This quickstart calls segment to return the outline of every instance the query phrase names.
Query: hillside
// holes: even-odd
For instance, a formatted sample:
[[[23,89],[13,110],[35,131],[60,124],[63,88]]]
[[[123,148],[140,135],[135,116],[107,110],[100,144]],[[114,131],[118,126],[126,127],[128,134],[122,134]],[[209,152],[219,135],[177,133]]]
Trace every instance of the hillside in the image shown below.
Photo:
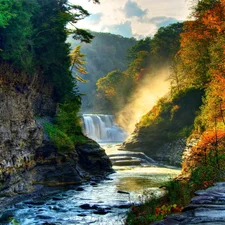
[[[178,166],[181,167],[182,156],[186,143],[186,141],[189,136],[194,128],[194,121],[197,114],[202,103],[202,98],[204,94],[204,91],[196,89],[190,88],[177,95],[170,97],[165,97],[160,99],[150,112],[143,116],[138,124],[136,124],[136,129],[129,137],[123,145],[124,150],[137,151],[143,151],[147,155],[151,157],[155,160],[162,163],[167,164]]]
[[[90,32],[95,36],[91,43],[81,43],[81,52],[85,55],[85,59],[86,63],[85,68],[88,73],[87,75],[81,75],[82,79],[83,78],[89,81],[86,83],[78,82],[79,90],[82,94],[86,94],[82,98],[83,102],[82,103],[82,111],[88,111],[99,110],[95,108],[96,92],[96,83],[98,79],[105,76],[109,72],[116,69],[123,70],[127,69],[127,61],[126,57],[128,49],[133,46],[137,41],[133,38],[126,38],[118,35],[107,33]],[[73,40],[71,36],[68,38],[68,42],[71,43],[72,48],[80,44],[79,41]]]

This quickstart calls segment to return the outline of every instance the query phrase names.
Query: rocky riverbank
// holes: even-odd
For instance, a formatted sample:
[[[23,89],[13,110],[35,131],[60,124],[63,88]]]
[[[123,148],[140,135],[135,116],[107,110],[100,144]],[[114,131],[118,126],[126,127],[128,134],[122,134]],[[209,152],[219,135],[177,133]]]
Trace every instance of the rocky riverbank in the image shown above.
[[[44,126],[40,122],[40,118],[54,116],[56,109],[56,104],[52,95],[53,90],[49,87],[45,86],[40,90],[37,88],[27,86],[11,85],[0,83],[0,197],[14,196],[18,194],[30,193],[44,186],[60,186],[65,185],[78,184],[96,177],[104,178],[108,173],[112,172],[111,163],[104,150],[95,142],[87,138],[86,144],[77,144],[73,152],[67,153],[63,153],[58,151],[48,138],[44,130]]]
[[[174,214],[167,217],[162,221],[154,223],[152,225],[196,225],[194,224],[203,225],[225,225],[225,182],[220,182],[209,188],[205,190],[200,190],[195,192],[195,197],[191,199],[190,205],[184,208],[181,214]]]

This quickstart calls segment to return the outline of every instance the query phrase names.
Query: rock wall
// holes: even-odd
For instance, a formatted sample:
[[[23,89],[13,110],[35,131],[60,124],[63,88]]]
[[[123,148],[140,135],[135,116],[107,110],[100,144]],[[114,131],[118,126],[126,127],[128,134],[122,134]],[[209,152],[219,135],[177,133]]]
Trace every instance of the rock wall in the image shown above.
[[[27,87],[0,83],[0,196],[13,195],[20,193],[25,193],[34,191],[36,187],[40,187],[43,185],[49,185],[53,186],[79,183],[92,177],[98,175],[102,177],[108,172],[112,172],[111,165],[109,159],[105,154],[104,150],[95,142],[89,140],[89,144],[78,146],[77,150],[70,154],[59,154],[51,143],[44,134],[43,126],[35,120],[34,110],[38,116],[50,116],[55,112],[56,105],[47,94],[47,90],[38,93],[33,89]],[[88,159],[91,163],[88,168],[83,168],[83,165]]]
[[[186,148],[186,140],[185,138],[179,139],[175,141],[169,143],[163,144],[159,147],[158,148],[152,147],[152,143],[148,142],[148,138],[145,136],[140,135],[140,133],[135,133],[129,137],[123,144],[121,150],[140,152],[143,152],[147,155],[153,159],[158,162],[166,165],[170,165],[174,166],[181,167],[182,157],[183,152]]]

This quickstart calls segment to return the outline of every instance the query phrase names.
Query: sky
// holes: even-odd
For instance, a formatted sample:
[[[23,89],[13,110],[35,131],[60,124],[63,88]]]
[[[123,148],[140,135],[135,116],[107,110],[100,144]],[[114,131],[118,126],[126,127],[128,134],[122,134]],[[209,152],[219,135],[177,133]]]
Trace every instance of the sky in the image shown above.
[[[95,31],[112,33],[121,35],[125,37],[134,37],[140,39],[148,36],[152,36],[155,34],[159,27],[164,26],[181,21],[187,20],[190,13],[190,4],[188,0],[100,0],[101,4],[93,4],[92,1],[86,0],[70,0],[70,2],[75,4],[80,5],[85,9],[92,15],[77,23],[77,27],[82,28],[89,29]]]

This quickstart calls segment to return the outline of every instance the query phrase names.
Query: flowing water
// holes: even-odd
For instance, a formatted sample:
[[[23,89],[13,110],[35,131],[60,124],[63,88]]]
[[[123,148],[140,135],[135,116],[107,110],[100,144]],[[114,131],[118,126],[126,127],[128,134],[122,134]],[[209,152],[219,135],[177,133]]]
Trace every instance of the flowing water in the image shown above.
[[[84,130],[87,136],[92,139],[100,143],[105,142],[120,142],[124,141],[127,136],[127,133],[114,122],[114,119],[112,115],[94,114],[83,114],[84,128]]]
[[[116,173],[110,175],[107,180],[101,181],[91,181],[90,183],[81,185],[78,187],[71,187],[68,189],[59,190],[57,193],[51,194],[46,197],[41,197],[21,202],[11,207],[5,211],[3,218],[10,215],[22,225],[78,225],[82,224],[111,225],[120,225],[124,224],[127,212],[132,204],[137,204],[143,201],[144,196],[142,192],[151,191],[158,193],[158,187],[165,182],[177,175],[180,171],[176,169],[172,169],[157,167],[155,162],[142,153],[131,153],[118,150],[120,145],[115,143],[100,143],[113,162]],[[115,135],[108,136],[96,135],[97,139],[102,140],[107,137],[107,141],[115,141]],[[10,224],[6,222],[4,223],[0,219],[0,224]],[[120,127],[121,135],[125,133]],[[99,118],[103,121],[104,116],[99,116]],[[90,120],[87,115],[84,120]],[[108,124],[104,126],[109,128]],[[92,129],[100,129],[99,127]]]

